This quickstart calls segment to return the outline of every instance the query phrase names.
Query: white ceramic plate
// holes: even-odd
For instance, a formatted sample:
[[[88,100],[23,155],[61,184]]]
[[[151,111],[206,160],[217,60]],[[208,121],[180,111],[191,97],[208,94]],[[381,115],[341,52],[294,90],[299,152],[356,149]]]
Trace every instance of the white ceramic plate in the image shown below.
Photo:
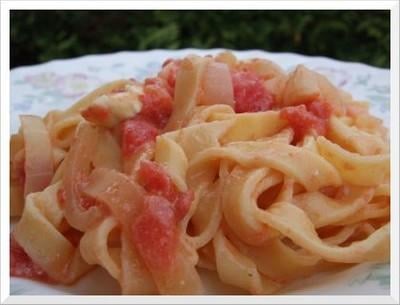
[[[32,114],[43,115],[52,109],[65,109],[82,96],[105,82],[121,78],[135,78],[140,80],[156,74],[163,62],[168,58],[180,58],[191,53],[202,55],[217,53],[222,50],[203,50],[187,49],[178,51],[160,50],[141,52],[122,52],[104,55],[92,55],[73,59],[52,61],[44,64],[13,69],[11,73],[11,132],[17,132],[19,125],[18,114]],[[351,93],[356,99],[369,101],[373,113],[384,120],[386,126],[390,127],[390,70],[381,69],[358,63],[348,63],[322,57],[311,57],[288,53],[269,53],[261,51],[238,51],[234,53],[241,59],[258,57],[271,59],[289,71],[298,64],[303,64],[325,75],[336,85]],[[344,295],[390,295],[390,271],[389,264],[362,264],[342,271],[320,274],[295,283],[283,292],[289,294]],[[104,270],[96,269],[72,286],[50,285],[18,278],[11,278],[10,295],[92,294],[119,294],[118,284]],[[233,294],[235,290],[218,282],[210,272],[202,272],[209,294]]]

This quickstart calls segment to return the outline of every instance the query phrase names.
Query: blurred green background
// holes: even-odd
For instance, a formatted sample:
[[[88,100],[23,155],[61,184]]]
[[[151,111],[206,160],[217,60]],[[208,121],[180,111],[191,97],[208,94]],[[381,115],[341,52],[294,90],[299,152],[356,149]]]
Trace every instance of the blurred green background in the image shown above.
[[[58,58],[66,58],[95,53],[106,53],[124,50],[143,50],[159,48],[172,49],[192,47],[197,48],[212,48],[217,47],[237,49],[260,49],[276,52],[295,52],[310,55],[321,55],[348,61],[358,61],[388,69],[390,61],[390,11],[12,11],[10,16],[11,28],[11,67],[34,64]]]

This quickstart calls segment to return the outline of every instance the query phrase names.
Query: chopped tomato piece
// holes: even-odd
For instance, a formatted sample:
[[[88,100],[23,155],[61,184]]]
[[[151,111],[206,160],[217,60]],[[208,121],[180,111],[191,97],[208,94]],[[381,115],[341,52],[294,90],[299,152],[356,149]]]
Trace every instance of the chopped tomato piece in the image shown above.
[[[192,191],[184,192],[179,192],[168,173],[159,165],[156,163],[148,161],[142,161],[139,170],[138,175],[139,181],[144,187],[148,192],[163,197],[169,201],[171,206],[174,211],[177,221],[179,221],[185,216],[189,209],[190,205],[193,200],[194,196]]]
[[[81,114],[87,121],[92,122],[98,123],[105,122],[108,118],[110,114],[110,112],[108,108],[104,106],[95,104],[91,105],[82,111]]]
[[[144,89],[144,93],[141,95],[139,97],[142,103],[142,109],[140,113],[142,117],[146,119],[153,124],[159,128],[165,127],[172,112],[172,96],[165,81],[160,78],[152,78],[145,81]]]
[[[310,112],[307,111],[306,107],[302,103],[302,105],[287,107],[281,110],[280,114],[283,119],[286,119],[294,131],[295,135],[295,141],[301,140],[311,129],[315,129],[318,134],[325,134],[325,128],[322,121]]]
[[[153,125],[146,121],[142,119],[138,118],[134,118],[125,121],[121,123],[121,132],[122,152],[125,157],[128,157],[134,153],[145,143],[154,140],[158,134],[158,130]]]
[[[246,112],[254,112],[265,111],[271,109],[274,103],[273,96],[268,92],[263,83],[263,79],[253,72],[245,71],[238,71],[232,73],[232,80],[234,93],[235,105],[235,111],[239,113]]]
[[[154,162],[146,161],[142,161],[139,169],[138,176],[140,182],[148,192],[161,196],[165,198],[170,201],[176,200],[177,194],[177,189],[169,175],[165,171],[162,167]]]
[[[12,236],[10,242],[10,272],[11,276],[22,277],[41,281],[48,282],[53,281],[43,269],[38,265],[32,261],[32,260],[24,250],[17,242]]]
[[[174,212],[167,199],[159,196],[146,196],[144,200],[144,209],[134,222],[131,228],[132,232],[133,241],[145,263],[150,270],[155,270],[158,272],[168,269],[174,262],[178,240],[178,234],[176,226]]]
[[[319,135],[325,135],[327,131],[328,125],[328,120],[332,112],[331,106],[327,103],[318,101],[314,101],[306,105],[302,104],[302,105],[287,107],[281,110],[280,114],[282,118],[287,120],[289,124],[293,129],[295,133],[295,141],[301,140],[310,130],[314,130]]]
[[[333,111],[331,104],[317,100],[311,102],[306,104],[307,110],[314,114],[316,116],[322,119],[329,119]]]

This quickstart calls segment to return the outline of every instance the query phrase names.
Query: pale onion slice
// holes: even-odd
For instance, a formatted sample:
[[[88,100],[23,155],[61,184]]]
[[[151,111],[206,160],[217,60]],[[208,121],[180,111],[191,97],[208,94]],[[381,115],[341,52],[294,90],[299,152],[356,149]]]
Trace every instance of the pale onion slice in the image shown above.
[[[78,127],[76,138],[65,160],[65,165],[63,181],[63,186],[65,190],[65,203],[64,210],[66,219],[71,226],[81,231],[85,231],[92,225],[101,219],[102,213],[98,206],[92,206],[87,209],[83,208],[80,203],[82,199],[82,181],[89,176],[91,169],[91,163],[97,149],[99,134],[98,128],[92,126],[84,123]]]
[[[41,191],[48,186],[52,178],[54,169],[53,166],[53,154],[49,134],[41,118],[37,116],[27,115],[20,116],[24,140],[25,152],[25,163],[24,168],[25,174],[24,197],[30,193]]]
[[[234,105],[233,88],[232,80],[229,68],[227,64],[215,62],[209,62],[205,68],[202,78],[202,89],[199,95],[198,99],[198,103],[202,105],[225,104],[232,106]]]

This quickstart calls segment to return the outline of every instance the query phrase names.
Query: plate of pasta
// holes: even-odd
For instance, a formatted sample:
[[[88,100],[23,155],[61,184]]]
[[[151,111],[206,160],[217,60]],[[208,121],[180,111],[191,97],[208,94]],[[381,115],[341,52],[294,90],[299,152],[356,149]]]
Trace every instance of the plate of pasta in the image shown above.
[[[191,50],[175,51],[125,52],[51,62],[36,66],[15,69],[11,72],[10,211],[12,222],[10,244],[11,294],[123,294],[127,295],[276,294],[389,294],[390,222],[389,71],[360,64],[341,62],[325,58],[255,51]]]

